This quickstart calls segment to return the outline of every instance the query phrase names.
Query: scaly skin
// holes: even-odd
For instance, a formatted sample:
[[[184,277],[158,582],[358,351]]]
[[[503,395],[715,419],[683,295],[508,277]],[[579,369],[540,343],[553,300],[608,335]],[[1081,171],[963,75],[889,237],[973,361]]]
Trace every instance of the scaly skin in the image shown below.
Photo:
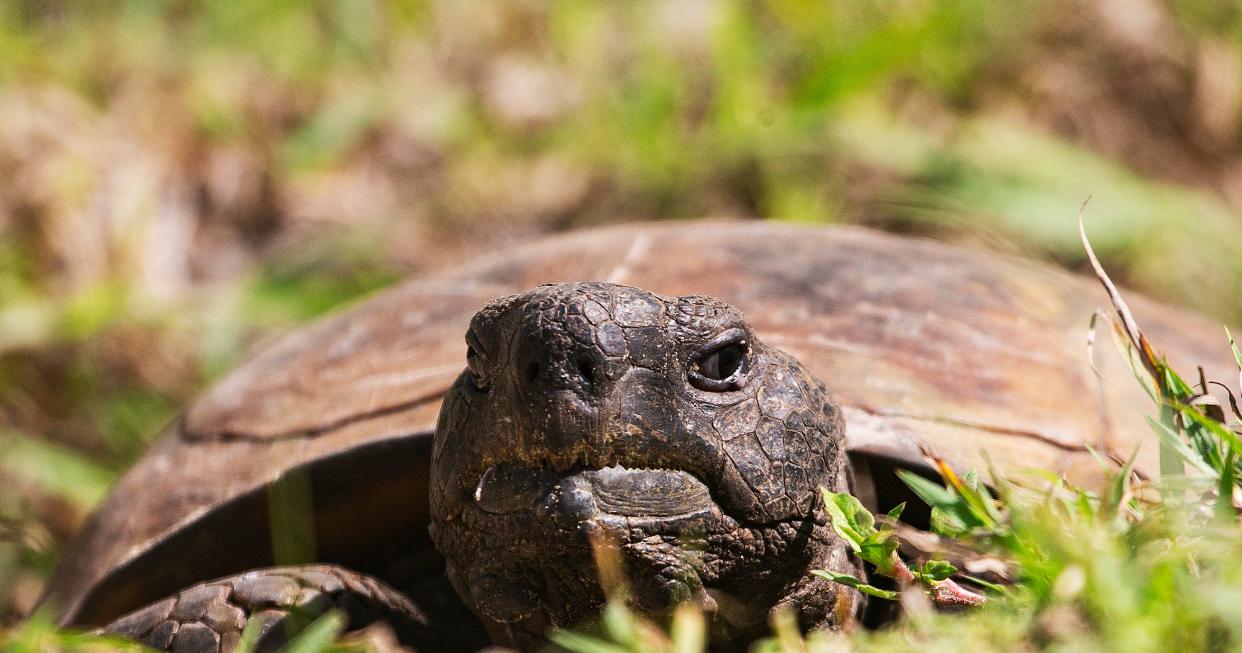
[[[858,573],[828,525],[817,487],[845,490],[847,474],[841,413],[822,385],[794,359],[759,342],[736,309],[706,296],[667,298],[633,288],[600,283],[550,285],[494,301],[476,314],[468,334],[470,365],[446,397],[434,445],[430,494],[433,536],[455,588],[500,644],[537,648],[548,628],[571,626],[597,615],[604,598],[593,552],[597,546],[616,554],[633,605],[657,613],[678,600],[693,599],[713,613],[716,636],[740,644],[766,630],[769,611],[788,604],[807,627],[834,628],[854,619],[861,602],[853,592],[807,574],[816,567]]]
[[[377,621],[389,623],[403,640],[430,641],[425,616],[406,597],[379,581],[334,565],[306,565],[257,570],[196,585],[164,600],[129,614],[107,625],[102,631],[136,640],[151,648],[186,653],[219,653],[234,650],[247,620],[258,619],[259,634],[256,644],[257,651],[278,651],[291,635],[331,608],[347,616],[349,629],[356,629]]]

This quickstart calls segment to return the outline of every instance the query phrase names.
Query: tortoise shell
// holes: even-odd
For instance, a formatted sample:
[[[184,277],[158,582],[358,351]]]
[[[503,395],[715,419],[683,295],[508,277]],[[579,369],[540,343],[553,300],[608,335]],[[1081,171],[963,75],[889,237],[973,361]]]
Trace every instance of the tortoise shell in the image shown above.
[[[547,238],[400,285],[276,340],[209,390],[178,419],[115,487],[68,549],[44,596],[65,624],[97,625],[191,583],[272,563],[267,487],[296,471],[311,484],[317,558],[365,570],[383,558],[385,545],[426,537],[428,457],[441,398],[463,367],[465,330],[473,313],[490,299],[554,281],[601,280],[637,286],[666,295],[714,295],[740,308],[763,340],[794,355],[827,384],[843,407],[851,452],[919,468],[924,445],[961,469],[1032,467],[1052,470],[1091,485],[1104,473],[1087,448],[1125,458],[1141,444],[1137,470],[1155,472],[1157,446],[1145,418],[1152,406],[1124,360],[1110,345],[1096,351],[1097,378],[1085,349],[1090,315],[1108,301],[1096,282],[1031,262],[858,229],[759,223],[695,222],[610,227]],[[1220,325],[1131,296],[1131,306],[1150,338],[1183,368],[1201,364],[1217,379],[1229,372]]]

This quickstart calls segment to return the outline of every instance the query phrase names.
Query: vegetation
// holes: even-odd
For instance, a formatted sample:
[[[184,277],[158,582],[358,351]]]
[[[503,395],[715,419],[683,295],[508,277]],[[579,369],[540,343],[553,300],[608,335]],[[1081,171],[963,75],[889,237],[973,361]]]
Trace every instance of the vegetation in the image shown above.
[[[1133,458],[1116,471],[1107,487],[1098,493],[1068,484],[1065,479],[1039,473],[1025,480],[1009,472],[991,478],[997,497],[972,475],[962,480],[942,461],[932,460],[945,482],[941,486],[914,474],[900,475],[913,491],[933,508],[931,522],[937,534],[1002,564],[1008,581],[1002,586],[964,575],[943,559],[901,560],[892,512],[877,530],[875,517],[847,494],[824,493],[834,527],[876,574],[898,578],[898,591],[882,590],[840,573],[814,572],[883,600],[901,600],[903,615],[896,623],[879,630],[803,635],[787,614],[774,620],[774,636],[756,645],[756,653],[879,651],[1242,651],[1242,573],[1235,562],[1241,554],[1238,458],[1242,448],[1242,350],[1229,341],[1239,372],[1239,387],[1222,386],[1228,407],[1207,396],[1205,387],[1196,391],[1158,356],[1130,314],[1123,298],[1097,263],[1097,273],[1112,295],[1117,313],[1111,324],[1133,359],[1138,380],[1150,387],[1161,417],[1152,421],[1153,437],[1174,460],[1162,460],[1160,478],[1141,481],[1132,471]],[[619,603],[611,606],[599,638],[563,633],[555,641],[577,653],[702,652],[704,620],[677,613],[668,634],[653,624],[637,622]],[[964,615],[935,612],[933,606],[970,607]],[[988,592],[988,601],[954,581]],[[1183,461],[1197,470],[1191,477],[1182,472]],[[1096,260],[1084,235],[1083,244],[1092,261]]]
[[[465,3],[448,0],[292,0],[258,3],[171,0],[15,1],[0,3],[0,488],[0,629],[27,616],[63,544],[110,485],[184,403],[264,338],[401,278],[549,231],[613,221],[716,216],[862,224],[1037,256],[1083,271],[1090,264],[1073,236],[1073,208],[1091,193],[1099,256],[1127,285],[1237,324],[1242,316],[1242,9],[1227,0],[1137,0],[1122,10],[1110,0],[849,2],[842,0],[669,0],[655,5],[554,0]],[[1204,459],[1197,439],[1175,447],[1166,433],[1166,447],[1216,471],[1231,461],[1225,448]],[[1196,400],[1188,386],[1173,389],[1178,402]],[[16,633],[38,633],[37,620]]]

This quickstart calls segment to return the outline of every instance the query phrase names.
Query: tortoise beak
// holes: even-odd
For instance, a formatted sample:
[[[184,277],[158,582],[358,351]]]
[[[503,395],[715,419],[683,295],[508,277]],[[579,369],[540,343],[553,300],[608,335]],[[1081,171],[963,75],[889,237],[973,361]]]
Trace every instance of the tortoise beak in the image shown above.
[[[669,469],[633,469],[617,466],[577,471],[562,475],[549,470],[510,464],[491,465],[482,475],[473,495],[475,505],[489,514],[531,512],[538,514],[553,514],[566,524],[579,524],[596,519],[611,521],[608,517],[644,521],[649,518],[666,526],[685,521],[677,518],[719,518],[721,513],[705,484],[687,471]]]
[[[611,514],[634,517],[674,517],[697,513],[714,508],[715,504],[706,485],[689,473],[681,470],[663,469],[630,469],[618,466],[580,473],[588,486],[600,511]]]

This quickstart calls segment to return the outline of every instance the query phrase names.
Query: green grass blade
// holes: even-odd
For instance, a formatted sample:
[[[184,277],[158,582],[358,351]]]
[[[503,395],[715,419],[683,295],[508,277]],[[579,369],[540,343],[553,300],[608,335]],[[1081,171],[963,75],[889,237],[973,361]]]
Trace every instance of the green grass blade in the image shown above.
[[[329,649],[338,637],[345,625],[345,616],[335,611],[330,611],[318,618],[298,634],[284,649],[283,653],[320,653]]]
[[[1180,453],[1178,449],[1172,446],[1170,440],[1161,438],[1160,442],[1159,455],[1159,469],[1162,477],[1179,476],[1185,473],[1183,461],[1185,457]],[[1175,420],[1176,411],[1166,404],[1162,404],[1160,411],[1159,423],[1169,432],[1178,433],[1179,429]]]
[[[1134,451],[1126,462],[1111,480],[1103,505],[1107,514],[1117,514],[1128,492],[1130,478],[1139,450],[1137,446]]]
[[[932,507],[938,507],[952,505],[958,501],[956,494],[942,486],[930,481],[919,475],[907,470],[898,469],[896,474],[919,498]]]
[[[1185,444],[1178,432],[1170,428],[1162,422],[1147,416],[1147,421],[1160,439],[1162,444],[1166,444],[1186,461],[1203,473],[1212,476],[1216,474],[1215,470],[1204,462],[1198,453]]]
[[[626,608],[623,602],[617,601],[610,601],[605,608],[602,619],[606,632],[615,642],[628,647],[635,647],[640,639],[639,629],[635,615]]]
[[[551,633],[549,637],[553,644],[569,651],[577,653],[630,653],[631,649],[602,639],[568,630],[558,630]]]
[[[1237,480],[1236,459],[1235,450],[1230,446],[1220,474],[1217,479],[1217,497],[1215,503],[1215,512],[1222,523],[1231,524],[1236,520],[1237,512],[1233,504],[1233,493]]]
[[[1237,345],[1228,327],[1225,327],[1226,334],[1228,342],[1240,372],[1242,372],[1242,352]],[[1240,387],[1242,387],[1242,378],[1240,378]]]
[[[669,634],[671,642],[671,653],[701,653],[705,650],[707,642],[707,632],[706,621],[702,613],[691,604],[682,604],[674,613]]]
[[[258,619],[251,617],[247,622],[244,627],[236,647],[233,653],[254,653],[257,647],[258,640],[261,634],[262,622]]]
[[[870,585],[851,575],[838,573],[827,570],[813,570],[811,573],[826,579],[858,590],[869,595],[889,600],[897,600],[899,597],[899,593],[895,591],[885,590]]]

